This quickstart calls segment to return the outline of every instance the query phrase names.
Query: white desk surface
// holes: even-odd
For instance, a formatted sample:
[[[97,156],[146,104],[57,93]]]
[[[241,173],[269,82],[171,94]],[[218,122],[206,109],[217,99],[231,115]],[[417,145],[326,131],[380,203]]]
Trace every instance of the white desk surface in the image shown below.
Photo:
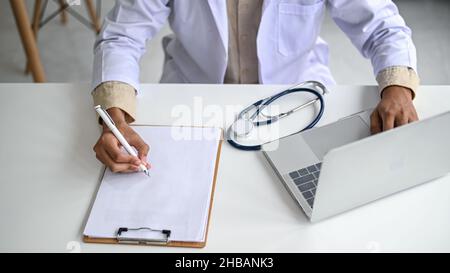
[[[205,249],[89,244],[82,243],[82,232],[99,183],[102,166],[96,159],[92,148],[100,133],[87,84],[0,84],[0,152],[0,251],[104,252],[296,252],[349,251],[363,252],[380,251],[450,251],[450,177],[445,177],[315,224],[310,223],[280,182],[260,153],[237,151],[224,142],[220,164],[207,245]],[[151,124],[170,124],[179,119],[173,110],[176,105],[193,109],[204,109],[212,105],[224,109],[229,105],[246,105],[279,90],[280,86],[154,85],[143,85],[138,104],[138,123]],[[336,86],[326,98],[327,106],[321,125],[377,104],[378,95],[375,87]],[[450,110],[450,86],[423,86],[415,102],[419,115],[423,118]],[[186,121],[187,125],[201,125],[212,119],[207,113],[201,118],[196,117]],[[228,112],[227,119],[233,116]]]

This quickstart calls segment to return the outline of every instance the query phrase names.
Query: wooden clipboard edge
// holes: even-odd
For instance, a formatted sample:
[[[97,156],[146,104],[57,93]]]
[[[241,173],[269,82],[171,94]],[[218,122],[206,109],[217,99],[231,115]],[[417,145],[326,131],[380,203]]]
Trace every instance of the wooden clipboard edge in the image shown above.
[[[217,178],[220,158],[224,136],[223,135],[223,129],[219,128],[221,131],[221,138],[219,141],[218,149],[217,150],[215,166],[213,178],[213,183],[211,191],[211,196],[209,209],[208,214],[208,219],[206,228],[205,241],[201,242],[170,241],[166,244],[151,243],[147,244],[123,244],[126,245],[155,246],[174,247],[200,248],[204,248],[206,246],[208,235],[212,209]],[[118,240],[114,238],[96,238],[83,235],[83,243],[110,244],[119,244]],[[183,126],[178,126],[180,127],[203,128],[215,128],[213,127],[205,127]],[[154,126],[152,125],[133,125],[136,126]],[[155,125],[155,127],[159,126],[166,127],[165,125]]]

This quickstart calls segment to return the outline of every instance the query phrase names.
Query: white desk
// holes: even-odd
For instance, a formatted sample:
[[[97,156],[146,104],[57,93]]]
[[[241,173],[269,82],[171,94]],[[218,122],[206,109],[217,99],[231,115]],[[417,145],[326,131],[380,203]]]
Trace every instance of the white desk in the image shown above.
[[[95,117],[87,84],[0,84],[0,123],[2,127],[0,137],[0,251],[49,251],[66,252],[70,250],[93,251],[174,252],[186,251],[203,252],[240,252],[372,251],[450,251],[450,177],[443,178],[316,224],[311,225],[259,153],[236,151],[224,142],[220,164],[207,246],[203,249],[194,249],[113,245],[85,244],[81,242],[82,231],[99,182],[102,166],[95,158],[92,148],[100,133]],[[138,108],[138,123],[169,124],[178,119],[172,112],[174,105],[183,105],[184,109],[199,108],[200,102],[205,107],[213,105],[222,109],[227,105],[246,105],[263,96],[273,93],[277,86],[144,85]],[[327,97],[327,107],[322,124],[375,105],[378,99],[375,87],[338,86]],[[423,87],[415,102],[421,119],[450,109],[450,87],[444,86]],[[208,115],[185,122],[196,126],[211,119]]]

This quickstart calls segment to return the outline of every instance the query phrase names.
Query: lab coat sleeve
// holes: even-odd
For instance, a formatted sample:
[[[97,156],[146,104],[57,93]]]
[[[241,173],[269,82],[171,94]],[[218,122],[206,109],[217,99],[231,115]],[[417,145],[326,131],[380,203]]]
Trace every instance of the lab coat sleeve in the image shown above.
[[[135,90],[139,91],[139,63],[140,59],[145,52],[147,40],[153,38],[158,31],[164,26],[170,13],[170,9],[168,5],[169,0],[117,0],[115,5],[111,12],[106,16],[102,30],[96,41],[94,51],[94,61],[92,87],[93,91],[99,84],[109,81],[117,81],[126,83],[134,87]]]
[[[409,67],[417,71],[416,50],[411,37],[411,31],[399,13],[397,6],[390,0],[327,0],[329,9],[331,16],[341,30],[343,30],[363,56],[371,59],[372,64],[375,76],[384,68],[395,66],[404,66]]]

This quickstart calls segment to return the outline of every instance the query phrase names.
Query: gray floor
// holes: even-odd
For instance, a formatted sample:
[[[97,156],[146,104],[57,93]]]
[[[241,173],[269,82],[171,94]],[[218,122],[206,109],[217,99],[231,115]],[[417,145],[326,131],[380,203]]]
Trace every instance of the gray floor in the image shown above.
[[[400,11],[407,23],[413,31],[413,38],[418,49],[419,71],[423,84],[431,85],[450,84],[450,0],[397,0]],[[63,26],[58,19],[53,20],[40,31],[39,38],[39,45],[48,80],[52,82],[89,82],[91,77],[92,49],[95,35],[74,19],[70,18],[68,26]],[[322,37],[329,42],[331,50],[331,69],[338,83],[343,84],[376,84],[369,61],[362,58],[342,32],[336,27],[331,19],[327,17],[322,28]],[[3,1],[0,10],[0,33],[2,38],[0,45],[0,82],[32,82],[31,76],[24,75],[25,58],[11,12],[8,1]],[[141,82],[158,82],[161,72],[163,57],[160,41],[162,37],[171,31],[166,26],[155,39],[149,43],[148,50],[142,61],[141,68]],[[103,9],[104,13],[112,7],[113,1],[103,0]],[[57,8],[50,0],[49,13]],[[28,7],[31,13],[33,0],[27,0]],[[85,14],[84,5],[75,8]]]

